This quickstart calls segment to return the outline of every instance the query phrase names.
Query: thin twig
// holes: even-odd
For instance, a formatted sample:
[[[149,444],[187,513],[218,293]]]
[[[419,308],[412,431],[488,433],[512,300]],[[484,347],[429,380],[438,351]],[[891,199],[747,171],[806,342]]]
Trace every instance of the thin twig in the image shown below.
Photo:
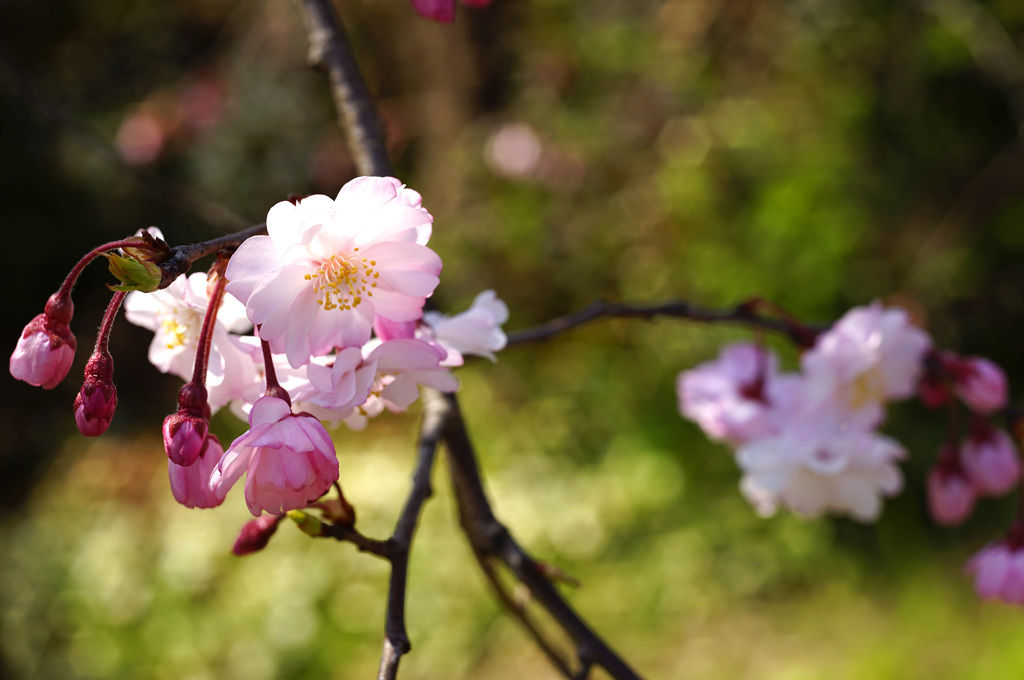
[[[385,625],[385,638],[378,678],[382,680],[392,680],[396,677],[400,658],[411,650],[405,621],[405,598],[407,587],[409,553],[423,506],[432,494],[431,475],[436,454],[449,414],[449,404],[435,390],[424,390],[423,400],[424,408],[419,439],[417,444],[418,460],[410,491],[389,543],[391,550],[391,574]]]
[[[188,272],[192,263],[202,258],[222,251],[235,249],[248,238],[266,233],[267,229],[266,223],[260,223],[240,231],[196,244],[181,245],[172,248],[168,257],[160,266],[162,271],[162,280],[159,288],[164,288],[168,286],[179,276]]]
[[[535,327],[513,332],[508,335],[507,346],[546,341],[563,332],[603,318],[636,318],[650,320],[659,317],[679,318],[704,323],[732,323],[767,330],[784,335],[800,346],[812,344],[819,329],[797,324],[793,322],[759,314],[754,310],[755,304],[745,303],[728,309],[714,309],[702,307],[685,301],[675,301],[657,304],[643,304],[612,302],[600,299],[583,308]]]

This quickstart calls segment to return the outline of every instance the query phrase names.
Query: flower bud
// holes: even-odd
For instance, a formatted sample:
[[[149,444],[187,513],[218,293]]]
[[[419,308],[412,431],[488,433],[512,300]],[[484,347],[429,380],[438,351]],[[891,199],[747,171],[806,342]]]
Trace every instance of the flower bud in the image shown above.
[[[990,360],[978,356],[959,360],[956,375],[955,388],[958,395],[972,410],[979,414],[988,415],[1005,408],[1007,401],[1007,379],[1002,369]]]
[[[113,362],[109,352],[98,350],[90,357],[85,369],[85,379],[74,405],[76,422],[81,433],[86,436],[98,436],[106,431],[113,417],[117,403],[116,388],[112,380]]]
[[[963,468],[978,495],[996,496],[1008,493],[1021,479],[1021,464],[1014,443],[1005,431],[994,428],[986,422],[981,421],[973,426],[971,434],[961,449],[961,460]]]
[[[937,464],[929,473],[927,479],[927,494],[929,514],[937,524],[947,526],[959,525],[967,519],[973,510],[976,499],[975,490],[960,464],[959,455],[955,448],[947,448],[942,453]]]
[[[190,508],[211,508],[219,506],[223,500],[211,491],[209,481],[213,470],[219,462],[223,454],[222,446],[215,435],[210,434],[206,437],[202,452],[191,466],[181,466],[168,459],[168,475],[173,496],[181,504]]]
[[[246,523],[242,528],[231,551],[236,555],[241,556],[257,552],[263,549],[276,531],[279,523],[284,515],[263,515]]]
[[[163,424],[163,436],[165,451],[172,464],[185,467],[191,466],[198,460],[206,442],[209,429],[209,424],[207,420],[196,413],[184,410],[180,410],[166,417]]]
[[[918,394],[921,401],[926,407],[933,409],[937,409],[946,405],[949,401],[952,395],[949,383],[938,376],[928,374],[924,376],[918,386]]]
[[[298,509],[288,510],[286,514],[298,527],[302,532],[312,537],[319,537],[324,535],[323,530],[323,524],[321,520],[315,516]]]
[[[43,314],[37,315],[24,329],[10,358],[9,368],[12,376],[35,386],[52,389],[66,377],[74,358],[77,342],[68,325],[73,315],[73,305],[69,297],[58,292],[50,297]]]

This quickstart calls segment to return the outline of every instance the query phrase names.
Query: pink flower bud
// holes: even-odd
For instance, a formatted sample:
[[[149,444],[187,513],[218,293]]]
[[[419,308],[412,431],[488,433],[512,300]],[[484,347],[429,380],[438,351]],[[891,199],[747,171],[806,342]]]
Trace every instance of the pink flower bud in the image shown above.
[[[206,436],[204,448],[193,465],[185,466],[179,465],[168,459],[168,472],[171,489],[175,499],[184,506],[191,508],[211,508],[219,506],[223,500],[211,491],[209,482],[212,472],[223,454],[222,446],[215,435]]]
[[[938,524],[948,526],[959,525],[969,517],[975,505],[976,494],[971,482],[966,476],[960,464],[956,449],[948,448],[943,452],[937,464],[928,474],[927,485],[928,509],[933,520]]]
[[[197,414],[184,410],[180,410],[166,417],[163,424],[163,436],[165,451],[171,464],[184,467],[192,466],[200,457],[207,440],[209,425],[208,421]]]
[[[966,573],[975,577],[975,590],[981,599],[997,599],[1009,604],[1024,605],[1024,552],[1021,540],[1022,528],[1019,524],[1012,528],[1006,538],[985,547],[969,560],[965,568]]]
[[[117,403],[116,389],[112,380],[113,368],[112,358],[108,352],[98,350],[90,357],[85,369],[85,379],[74,405],[76,422],[81,433],[86,436],[98,436],[106,431],[113,417]]]
[[[57,293],[49,299],[44,313],[37,316],[25,327],[10,360],[9,368],[12,376],[35,386],[52,389],[66,377],[74,358],[77,342],[68,325],[72,316],[73,308],[70,298]]]
[[[246,523],[241,530],[232,549],[233,554],[240,556],[257,552],[265,548],[271,538],[276,531],[283,515],[263,515]]]
[[[974,426],[973,431],[961,449],[961,461],[965,472],[978,495],[996,496],[1008,493],[1021,479],[1021,465],[1014,443],[1005,431],[994,428],[983,421]]]
[[[971,409],[980,414],[988,415],[1005,408],[1007,401],[1007,379],[1002,369],[990,360],[978,356],[959,360],[955,376],[955,388],[958,395]]]

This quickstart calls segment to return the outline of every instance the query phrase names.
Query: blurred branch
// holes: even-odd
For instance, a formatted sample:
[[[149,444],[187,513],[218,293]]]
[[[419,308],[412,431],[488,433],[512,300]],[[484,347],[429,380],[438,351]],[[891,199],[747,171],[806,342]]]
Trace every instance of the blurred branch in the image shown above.
[[[404,601],[408,552],[422,505],[430,495],[429,477],[437,442],[441,436],[445,443],[462,526],[478,558],[493,558],[505,564],[575,643],[580,666],[576,673],[567,677],[586,678],[591,664],[600,665],[618,680],[636,680],[639,676],[592,631],[562,598],[528,554],[521,549],[495,517],[486,498],[474,451],[464,425],[456,397],[424,388],[425,411],[420,440],[420,457],[411,492],[396,528],[393,540],[404,544],[394,557],[379,678],[395,678],[400,657],[410,649],[404,623]],[[359,71],[347,39],[328,0],[303,0],[302,4],[309,33],[311,63],[327,72],[336,106],[359,172],[366,175],[392,175],[393,169],[385,147],[383,131],[372,100]],[[555,662],[565,674],[568,664]],[[542,643],[545,653],[550,650]]]
[[[676,301],[659,304],[638,304],[613,302],[599,299],[584,308],[535,327],[509,333],[507,346],[546,341],[561,333],[597,320],[608,318],[635,318],[649,320],[659,317],[683,319],[703,323],[731,323],[778,333],[787,337],[799,346],[811,345],[819,330],[785,319],[780,319],[759,314],[754,310],[763,303],[757,300],[744,303],[729,309],[713,309],[701,307],[685,301]]]
[[[329,0],[302,0],[309,41],[308,62],[314,67],[326,72],[339,116],[339,124],[345,135],[356,166],[362,175],[389,176],[395,174],[386,148],[384,131],[374,102],[353,55],[350,44]]]
[[[111,143],[42,92],[33,83],[31,77],[0,50],[0,72],[12,82],[16,95],[32,105],[53,123],[71,133],[88,147],[94,154],[122,171],[155,199],[172,209],[186,212],[220,231],[234,231],[251,224],[251,220],[246,219],[221,203],[207,199],[189,190],[171,183],[154,173],[126,163]]]

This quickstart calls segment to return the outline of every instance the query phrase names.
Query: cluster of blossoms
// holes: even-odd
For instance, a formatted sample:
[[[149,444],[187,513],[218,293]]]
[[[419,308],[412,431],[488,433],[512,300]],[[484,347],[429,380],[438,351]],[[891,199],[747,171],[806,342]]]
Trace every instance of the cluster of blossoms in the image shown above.
[[[780,373],[777,356],[758,344],[740,343],[726,347],[718,358],[679,375],[678,391],[681,413],[696,422],[710,438],[731,445],[743,474],[740,489],[761,515],[772,515],[781,505],[807,517],[832,512],[871,522],[881,514],[882,497],[897,494],[903,485],[898,462],[907,456],[899,442],[877,432],[885,418],[886,403],[918,395],[926,406],[956,408],[959,401],[971,412],[967,438],[946,443],[928,477],[928,507],[936,523],[956,525],[968,518],[979,496],[1004,496],[1021,482],[1021,464],[1013,438],[988,420],[1008,406],[1005,374],[988,359],[935,351],[928,334],[913,326],[905,312],[876,304],[854,309],[820,335],[800,358],[800,372]],[[1024,605],[1024,529],[1017,525],[1005,539],[981,551],[968,565],[968,571],[976,575],[979,594]]]
[[[427,246],[433,217],[422,207],[420,195],[391,178],[363,177],[347,183],[335,199],[320,195],[275,205],[267,216],[267,234],[249,238],[206,274],[183,275],[159,290],[129,292],[124,302],[127,320],[155,331],[148,358],[160,370],[188,380],[180,392],[177,412],[167,417],[163,429],[172,492],[177,500],[190,508],[219,506],[232,486],[245,474],[245,498],[251,513],[278,515],[316,501],[339,479],[339,466],[334,445],[323,423],[343,423],[357,429],[385,410],[404,411],[418,398],[420,385],[451,392],[459,386],[450,369],[463,364],[465,353],[492,357],[506,342],[501,326],[507,319],[507,309],[491,290],[480,294],[469,311],[450,318],[423,308],[439,281],[441,258]],[[11,361],[11,374],[34,384],[52,388],[66,375],[74,352],[74,338],[70,333],[70,284],[25,330]],[[90,436],[104,432],[117,402],[112,380],[113,366],[105,347],[110,325],[106,321],[75,409],[81,431]],[[225,406],[249,422],[250,429],[225,448],[209,430],[209,416]],[[152,230],[142,239],[166,249],[159,233]],[[126,293],[118,292],[107,316],[112,318]]]

